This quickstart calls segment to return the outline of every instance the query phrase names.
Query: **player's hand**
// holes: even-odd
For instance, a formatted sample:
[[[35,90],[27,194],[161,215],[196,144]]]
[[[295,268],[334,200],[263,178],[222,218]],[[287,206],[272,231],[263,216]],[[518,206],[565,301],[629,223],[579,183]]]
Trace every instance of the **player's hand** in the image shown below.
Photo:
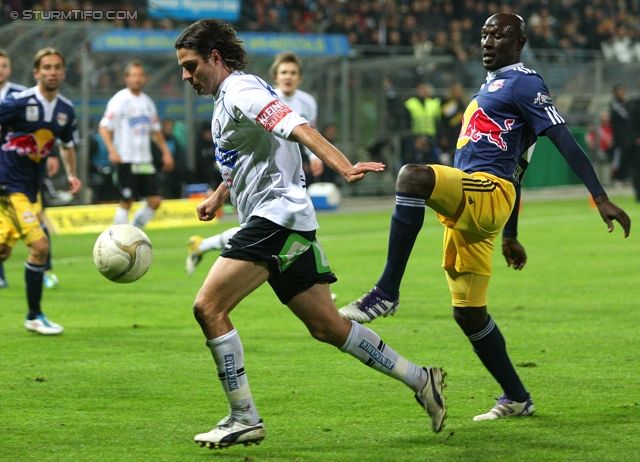
[[[216,215],[216,211],[224,204],[219,200],[215,194],[209,197],[201,203],[196,207],[197,216],[200,221],[211,221]]]
[[[629,236],[631,223],[629,216],[619,207],[608,199],[608,196],[605,194],[594,199],[594,201],[602,218],[608,226],[608,231],[611,232],[614,230],[613,220],[618,221],[624,230],[625,238]]]
[[[108,154],[108,160],[112,163],[116,164],[120,164],[121,162],[121,158],[118,152],[114,149],[115,150],[110,150]]]
[[[524,247],[520,244],[516,238],[503,236],[502,241],[502,253],[506,260],[508,267],[512,267],[516,270],[521,270],[525,265],[527,261],[526,253]]]
[[[46,162],[47,176],[51,177],[55,176],[58,172],[60,163],[58,158],[53,156],[48,156]]]
[[[386,168],[385,164],[377,162],[360,162],[353,166],[352,165],[352,169],[345,174],[344,177],[349,183],[353,183],[359,181],[364,177],[366,173],[371,172],[383,172]]]
[[[168,152],[163,153],[162,162],[163,163],[162,167],[162,171],[165,172],[169,172],[173,170],[175,163],[175,162],[171,154],[167,151]]]
[[[310,161],[311,173],[313,177],[317,177],[321,175],[323,173],[324,169],[324,164],[321,159],[316,158]]]
[[[77,194],[80,190],[82,186],[82,184],[81,180],[74,176],[70,176],[68,177],[69,189],[69,193],[73,194],[73,195]]]

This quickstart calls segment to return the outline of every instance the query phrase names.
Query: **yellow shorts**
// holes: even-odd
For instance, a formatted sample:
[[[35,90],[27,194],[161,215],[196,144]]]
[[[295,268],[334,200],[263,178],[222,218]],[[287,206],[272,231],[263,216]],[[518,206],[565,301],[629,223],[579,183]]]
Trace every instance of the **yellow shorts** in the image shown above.
[[[42,192],[38,192],[37,197],[36,203],[32,203],[34,213],[39,214],[43,212]]]
[[[511,182],[489,174],[480,172],[469,174],[457,169],[440,165],[430,165],[436,174],[436,183],[433,192],[426,205],[435,210],[440,221],[445,227],[443,250],[443,267],[446,271],[455,306],[485,306],[488,280],[492,273],[493,242],[502,230],[512,211],[516,199],[515,187]],[[467,274],[477,275],[481,278],[460,278]],[[476,304],[485,301],[482,305]]]
[[[19,193],[13,193],[7,196],[0,196],[0,244],[5,244],[12,248],[20,238],[28,245],[46,236],[40,226],[40,223],[37,217],[36,204],[30,202],[26,195]]]

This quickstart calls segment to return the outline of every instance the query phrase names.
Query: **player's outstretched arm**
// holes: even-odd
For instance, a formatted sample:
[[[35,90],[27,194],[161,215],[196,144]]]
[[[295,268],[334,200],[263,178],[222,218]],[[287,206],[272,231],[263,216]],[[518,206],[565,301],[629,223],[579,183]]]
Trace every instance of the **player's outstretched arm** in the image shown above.
[[[301,143],[309,149],[321,159],[328,166],[340,174],[350,183],[356,182],[362,179],[367,172],[381,172],[385,170],[386,166],[378,162],[362,162],[355,165],[352,165],[342,152],[330,143],[318,132],[306,124],[295,126],[290,138],[293,141]]]
[[[613,220],[618,221],[623,228],[625,236],[625,238],[629,236],[631,223],[630,219],[626,212],[609,200],[606,194],[604,194],[594,199],[601,217],[608,226],[608,231],[611,232],[614,230]]]
[[[628,237],[630,230],[630,219],[626,213],[615,204],[609,200],[597,177],[589,159],[565,125],[557,125],[546,130],[545,134],[554,144],[559,150],[569,165],[585,185],[591,194],[603,219],[608,226],[609,232],[614,231],[613,220],[618,221],[623,228],[625,233],[625,237]]]

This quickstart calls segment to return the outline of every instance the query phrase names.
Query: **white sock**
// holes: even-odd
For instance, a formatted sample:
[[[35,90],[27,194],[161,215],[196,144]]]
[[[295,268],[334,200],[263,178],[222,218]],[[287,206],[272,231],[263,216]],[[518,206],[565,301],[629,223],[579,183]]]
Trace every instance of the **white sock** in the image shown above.
[[[128,218],[129,214],[129,210],[123,208],[119,206],[118,206],[115,213],[114,222],[116,224],[128,224],[129,220]]]
[[[138,209],[135,214],[133,219],[130,224],[140,229],[142,229],[154,216],[155,212],[152,208],[145,204],[145,205]]]
[[[199,248],[200,252],[204,253],[210,250],[222,250],[225,246],[229,240],[235,233],[241,229],[240,227],[235,227],[227,230],[219,234],[210,237],[205,239],[200,243]]]
[[[401,381],[415,392],[424,386],[427,376],[425,371],[420,367],[412,363],[398,354],[391,348],[384,343],[376,333],[364,326],[352,321],[352,328],[345,343],[340,350],[353,356],[366,365],[371,367],[377,371]]]
[[[243,347],[236,329],[222,336],[206,341],[217,367],[218,375],[230,406],[230,414],[235,420],[247,425],[255,425],[260,419],[251,394],[244,367]]]

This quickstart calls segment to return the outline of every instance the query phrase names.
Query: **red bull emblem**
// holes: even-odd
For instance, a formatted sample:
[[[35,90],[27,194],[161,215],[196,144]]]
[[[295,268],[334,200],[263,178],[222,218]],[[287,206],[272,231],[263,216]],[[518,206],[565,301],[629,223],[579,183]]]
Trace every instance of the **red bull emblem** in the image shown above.
[[[35,132],[18,135],[11,133],[7,135],[6,143],[1,146],[4,151],[13,151],[20,155],[27,156],[36,162],[40,162],[41,159],[49,155],[55,144],[55,138],[52,132],[47,129],[40,129]]]
[[[499,79],[501,80],[496,80],[490,83],[489,87],[488,88],[488,92],[494,92],[504,87],[504,79]]]
[[[504,140],[502,134],[508,132],[515,121],[514,119],[506,119],[504,128],[498,123],[485,113],[483,109],[477,106],[477,101],[473,100],[465,112],[461,130],[457,144],[457,148],[464,147],[469,141],[478,142],[483,136],[490,142],[505,152],[508,148],[507,144]]]

